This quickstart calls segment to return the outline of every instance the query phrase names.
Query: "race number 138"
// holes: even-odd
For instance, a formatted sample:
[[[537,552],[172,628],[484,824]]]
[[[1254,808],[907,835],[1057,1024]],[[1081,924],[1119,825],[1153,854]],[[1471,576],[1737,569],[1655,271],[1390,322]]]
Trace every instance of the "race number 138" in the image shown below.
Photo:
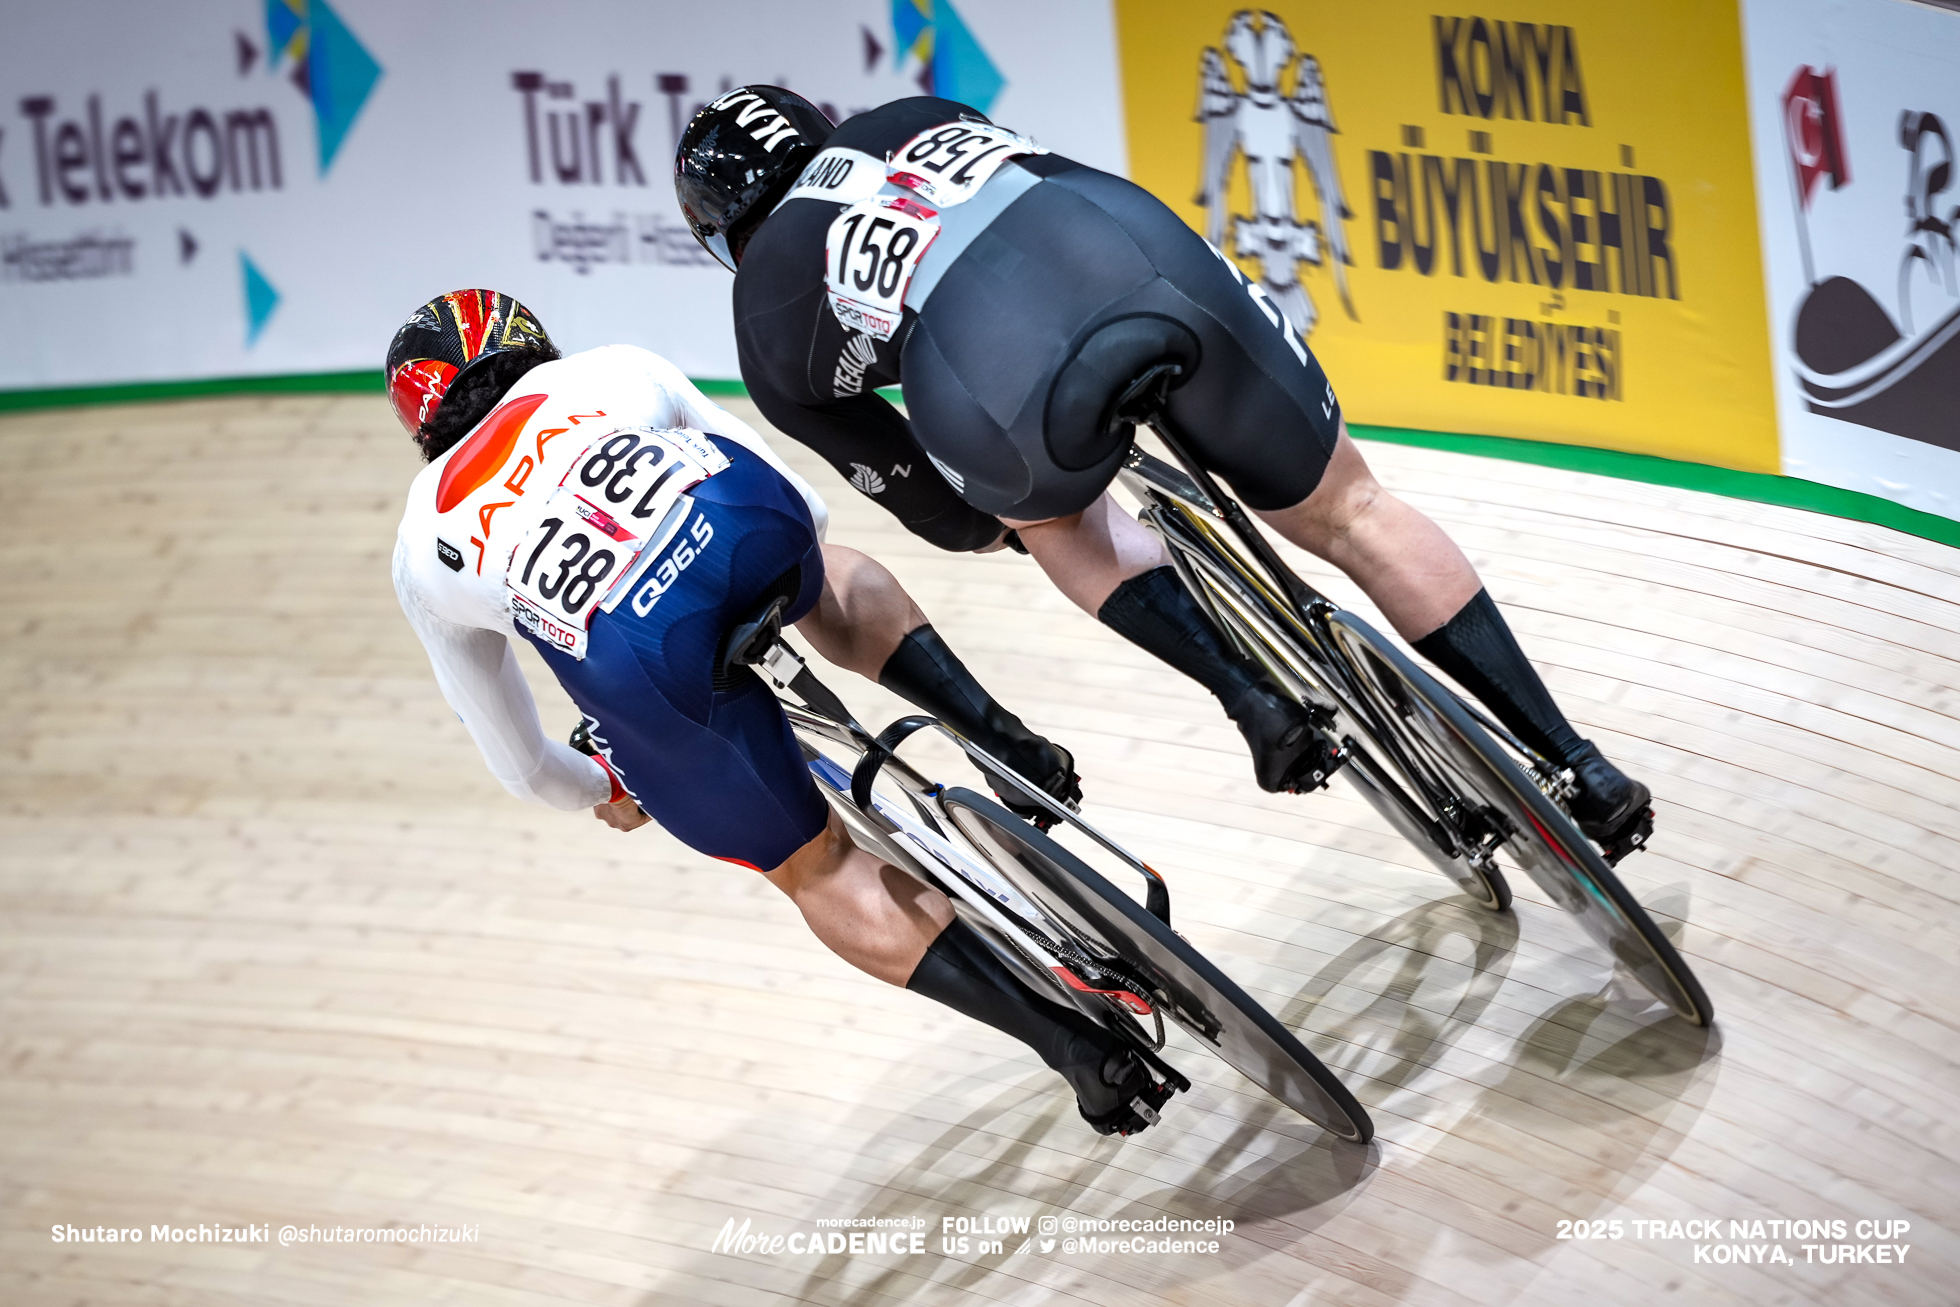
[[[545,515],[514,549],[507,578],[514,616],[528,628],[577,657],[583,657],[586,628],[594,611],[620,577],[626,575],[685,491],[703,480],[703,468],[677,450],[672,440],[630,430],[613,433],[596,442],[577,462],[545,504]]]

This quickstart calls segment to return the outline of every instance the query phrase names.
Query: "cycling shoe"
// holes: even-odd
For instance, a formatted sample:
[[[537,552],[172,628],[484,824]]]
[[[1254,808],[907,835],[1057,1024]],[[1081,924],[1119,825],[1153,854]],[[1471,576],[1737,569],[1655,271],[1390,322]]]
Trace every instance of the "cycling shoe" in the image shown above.
[[[1573,817],[1583,834],[1601,846],[1609,864],[1644,846],[1653,829],[1650,788],[1629,777],[1608,761],[1591,741],[1584,741],[1564,759],[1575,775],[1577,789],[1568,802]]]
[[[1060,803],[1071,807],[1081,799],[1080,777],[1074,771],[1072,753],[1039,735],[1029,733],[1013,741],[998,755],[1021,775]],[[1056,820],[1051,812],[1027,800],[1018,788],[990,769],[982,767],[982,771],[1004,806],[1017,815],[1032,820],[1044,831]]]
[[[1064,1069],[1063,1074],[1077,1090],[1079,1114],[1100,1134],[1130,1136],[1159,1122],[1161,1109],[1175,1092],[1172,1086],[1157,1081],[1131,1050],[1118,1048],[1097,1062]]]
[[[1308,709],[1261,680],[1251,685],[1227,711],[1245,739],[1253,757],[1256,781],[1264,791],[1302,793],[1322,786],[1347,758],[1346,750],[1330,741],[1316,727]]]

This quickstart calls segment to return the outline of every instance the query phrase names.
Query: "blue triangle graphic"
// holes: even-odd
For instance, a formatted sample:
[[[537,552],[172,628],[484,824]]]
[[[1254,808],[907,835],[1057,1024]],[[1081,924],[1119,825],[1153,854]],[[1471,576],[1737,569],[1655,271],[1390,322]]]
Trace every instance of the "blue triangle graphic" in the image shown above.
[[[1005,84],[1005,80],[961,19],[950,0],[934,0],[933,94],[970,105],[984,113],[990,112],[992,103]]]
[[[286,0],[265,0],[267,31],[269,46],[267,61],[268,72],[275,71],[292,37],[302,24],[300,18]]]
[[[925,7],[928,12],[922,13],[918,0],[892,0],[892,20],[895,39],[894,68],[902,68],[906,59],[912,51],[919,36],[930,24],[929,14],[930,2]]]
[[[280,300],[280,295],[246,254],[240,251],[247,322],[246,341],[248,348],[255,343]]]
[[[316,114],[322,176],[327,171],[344,138],[382,72],[380,67],[324,0],[309,0],[308,76]]]

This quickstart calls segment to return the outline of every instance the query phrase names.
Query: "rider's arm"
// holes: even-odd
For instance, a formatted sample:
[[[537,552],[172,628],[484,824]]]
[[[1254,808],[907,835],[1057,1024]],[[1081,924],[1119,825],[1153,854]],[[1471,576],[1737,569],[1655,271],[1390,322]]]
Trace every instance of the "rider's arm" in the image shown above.
[[[466,725],[492,773],[516,798],[567,811],[607,803],[613,784],[605,769],[592,759],[545,736],[531,692],[522,675],[509,640],[502,632],[450,622],[430,611],[417,592],[398,545],[395,567],[396,590],[404,612],[425,647],[443,696]]]
[[[763,380],[758,369],[744,373],[750,395],[769,422],[820,455],[857,489],[895,515],[908,530],[940,548],[952,551],[980,550],[996,543],[1003,533],[1000,521],[964,503],[921,451],[913,437],[906,417],[883,397],[869,391],[819,404],[800,403]]]

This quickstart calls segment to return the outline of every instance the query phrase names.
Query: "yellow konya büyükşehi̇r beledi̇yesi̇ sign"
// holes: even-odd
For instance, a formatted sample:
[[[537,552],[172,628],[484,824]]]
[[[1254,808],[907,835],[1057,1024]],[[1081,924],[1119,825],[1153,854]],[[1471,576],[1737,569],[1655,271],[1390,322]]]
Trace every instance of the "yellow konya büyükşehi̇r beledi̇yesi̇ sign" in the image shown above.
[[[1572,0],[1485,11],[1452,11],[1388,0],[1363,5],[1281,4],[1264,11],[1194,0],[1117,0],[1130,173],[1239,263],[1308,337],[1352,421],[1593,445],[1761,471],[1779,471],[1738,13],[1730,3],[1667,0],[1631,5]]]

